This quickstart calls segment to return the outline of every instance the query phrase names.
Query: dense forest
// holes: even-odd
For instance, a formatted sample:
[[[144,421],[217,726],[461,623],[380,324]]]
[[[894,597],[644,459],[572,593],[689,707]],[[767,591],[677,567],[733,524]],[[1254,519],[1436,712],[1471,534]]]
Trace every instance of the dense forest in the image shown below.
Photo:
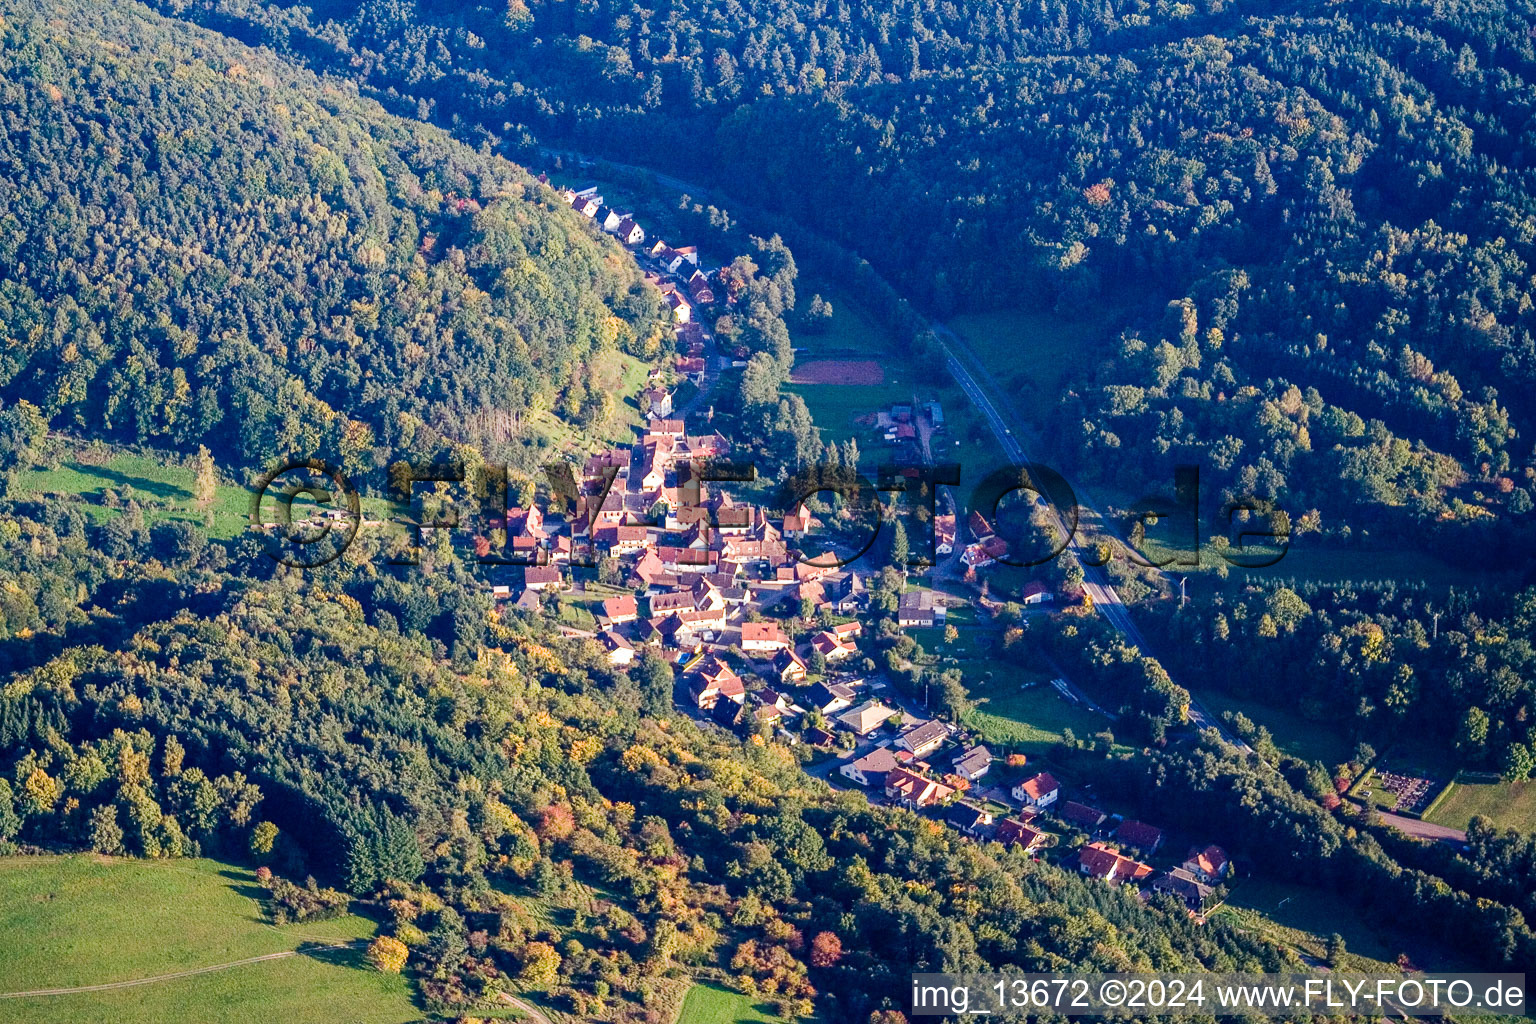
[[[1398,739],[1454,750],[1465,767],[1498,770],[1511,779],[1526,780],[1536,768],[1536,591],[1438,591],[1387,584],[1346,586],[1254,587],[1236,596],[1178,612],[1162,622],[1172,667],[1235,693],[1258,694],[1379,746]]]
[[[518,167],[455,143],[443,131],[390,116],[342,82],[327,83],[243,47],[110,5],[72,4],[65,30],[45,23],[63,4],[12,4],[0,33],[0,139],[0,385],[8,400],[29,399],[55,428],[184,449],[202,441],[221,459],[253,470],[275,455],[326,452],[363,471],[404,452],[423,459],[456,442],[533,466],[540,438],[531,421],[538,410],[556,407],[579,423],[601,425],[614,411],[615,396],[592,383],[605,377],[600,361],[622,349],[652,359],[664,341],[659,298],[627,258]],[[572,409],[562,395],[575,380],[583,397]]]

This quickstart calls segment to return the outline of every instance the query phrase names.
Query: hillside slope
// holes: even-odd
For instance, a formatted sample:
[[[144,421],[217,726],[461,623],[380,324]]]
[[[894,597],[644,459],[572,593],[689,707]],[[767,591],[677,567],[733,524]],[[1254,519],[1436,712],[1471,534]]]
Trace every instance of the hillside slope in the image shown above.
[[[424,458],[448,438],[514,457],[533,436],[528,414],[551,405],[601,354],[621,347],[654,354],[658,305],[627,258],[515,165],[471,150],[437,129],[386,114],[345,83],[322,80],[272,57],[132,5],[20,0],[5,5],[0,64],[0,397],[40,405],[55,426],[127,441],[185,447],[200,442],[249,467],[284,452],[344,451],[356,469],[404,449]],[[597,395],[561,407],[583,423],[606,410]]]

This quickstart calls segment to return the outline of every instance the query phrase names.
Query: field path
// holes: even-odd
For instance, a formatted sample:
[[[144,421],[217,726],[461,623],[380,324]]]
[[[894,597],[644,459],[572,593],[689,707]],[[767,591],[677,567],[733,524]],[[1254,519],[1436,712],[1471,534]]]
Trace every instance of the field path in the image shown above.
[[[317,947],[312,946],[301,950],[288,950],[229,962],[144,978],[86,986],[0,993],[0,999],[54,996],[115,990],[180,979],[229,969],[260,962],[276,960],[317,951],[355,947],[364,944],[364,939],[351,942]],[[551,1024],[545,1017],[543,1024]]]
[[[1384,811],[1377,811],[1383,823],[1390,825],[1411,836],[1432,841],[1444,841],[1458,843],[1466,843],[1466,831]]]

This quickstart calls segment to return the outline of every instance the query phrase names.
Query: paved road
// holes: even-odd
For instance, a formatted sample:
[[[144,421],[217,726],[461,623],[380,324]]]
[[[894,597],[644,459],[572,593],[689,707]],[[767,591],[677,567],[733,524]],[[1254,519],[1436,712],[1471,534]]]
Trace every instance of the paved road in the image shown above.
[[[0,999],[40,997],[118,990],[212,973],[256,963],[282,959],[327,950],[350,948],[366,944],[362,939],[347,943],[285,951],[177,972],[131,980],[83,986],[0,993]]]
[[[944,324],[934,322],[933,329],[945,351],[946,363],[957,384],[986,419],[1003,453],[1013,465],[1027,466],[1036,477],[1035,463],[1028,458],[1017,436],[991,395],[1004,393],[1001,387],[970,350],[963,340]],[[1103,567],[1088,564],[1088,554],[1081,545],[1077,531],[1069,528],[1063,512],[1053,503],[1049,508],[1062,535],[1072,537],[1071,548],[1083,565],[1084,588],[1093,600],[1095,609],[1132,644],[1148,654],[1152,652],[1108,578]],[[1219,720],[1191,694],[1188,719],[1198,728],[1215,728],[1225,741],[1247,752],[1253,752],[1249,745],[1223,727]],[[1080,494],[1079,504],[1103,523],[1108,521]]]

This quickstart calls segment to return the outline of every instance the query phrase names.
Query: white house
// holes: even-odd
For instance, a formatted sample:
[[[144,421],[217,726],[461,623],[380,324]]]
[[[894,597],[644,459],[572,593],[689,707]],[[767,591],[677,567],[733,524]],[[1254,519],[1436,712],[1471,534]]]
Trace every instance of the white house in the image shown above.
[[[1059,783],[1048,773],[1043,772],[1021,782],[1012,788],[1012,796],[1027,807],[1042,809],[1051,805],[1057,800],[1060,790]]]

